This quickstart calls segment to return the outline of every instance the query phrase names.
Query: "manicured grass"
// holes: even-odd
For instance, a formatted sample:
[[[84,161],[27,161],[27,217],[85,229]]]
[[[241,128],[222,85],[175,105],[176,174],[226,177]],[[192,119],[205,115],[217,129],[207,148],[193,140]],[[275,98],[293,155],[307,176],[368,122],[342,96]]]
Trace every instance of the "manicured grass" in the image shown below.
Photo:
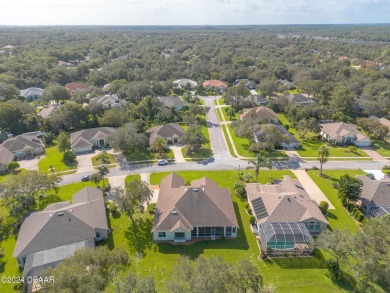
[[[390,157],[390,146],[388,142],[376,140],[376,141],[373,142],[372,146],[375,150],[376,151],[381,155],[385,157]]]
[[[319,171],[309,170],[308,173],[309,175],[324,193],[334,206],[336,210],[330,210],[328,214],[327,218],[332,229],[336,229],[341,230],[346,229],[352,232],[356,232],[359,228],[357,224],[348,213],[343,206],[340,199],[338,197],[336,189],[332,187],[332,182],[337,182],[342,175],[347,174],[353,176],[365,174],[365,172],[358,170],[323,170],[324,177],[317,176]]]
[[[236,263],[245,257],[254,263],[259,269],[264,278],[265,284],[274,284],[276,292],[343,292],[344,290],[326,277],[326,268],[322,258],[286,258],[263,261],[258,260],[259,251],[255,237],[252,233],[248,224],[250,218],[245,211],[245,202],[233,195],[232,196],[233,202],[240,228],[238,232],[237,239],[233,240],[226,239],[222,240],[199,242],[189,246],[175,246],[167,244],[157,244],[153,243],[150,231],[152,226],[152,217],[145,213],[139,217],[143,233],[136,233],[129,219],[122,214],[118,217],[114,218],[110,216],[110,225],[114,230],[108,244],[111,248],[124,248],[134,257],[137,251],[141,251],[141,255],[134,264],[137,272],[144,276],[153,276],[157,287],[157,292],[164,292],[166,279],[172,275],[172,266],[180,255],[185,255],[193,259],[201,255],[208,257],[221,256],[225,261]],[[191,171],[187,172],[176,172],[186,180],[191,181],[205,176],[217,182],[220,187],[231,188],[238,177],[237,171],[212,171],[200,172]],[[292,175],[291,171],[271,170],[266,172],[260,172],[260,182],[265,183],[270,181],[270,173],[275,178],[282,178],[283,174]],[[151,175],[151,184],[157,184],[169,173],[156,173]],[[109,291],[114,293],[114,286],[109,286]],[[346,283],[341,286],[351,289]]]
[[[206,142],[202,147],[201,149],[196,152],[189,155],[187,153],[188,148],[189,147],[185,146],[181,149],[182,154],[186,159],[188,157],[193,159],[200,158],[208,158],[212,156],[213,155],[210,142],[209,134],[207,126],[206,127],[205,122],[203,126],[202,124],[202,132],[203,134],[206,138]],[[182,126],[185,131],[187,131],[188,127],[189,126]]]
[[[98,166],[103,164],[101,160],[100,159],[100,155],[100,154],[93,157],[92,158],[92,162],[93,166]],[[115,164],[116,162],[115,158],[112,154],[108,153],[107,152],[107,157],[109,161],[108,165],[109,164]],[[107,164],[106,162],[105,164]]]
[[[221,112],[222,114],[221,108],[216,108],[216,110],[218,117],[219,121],[223,121],[223,118]]]
[[[50,166],[53,166],[55,172],[59,172],[73,169],[77,169],[77,161],[73,163],[69,164],[64,162],[63,159],[63,153],[59,151],[57,146],[55,144],[54,146],[48,147],[45,150],[46,154],[46,158],[41,159],[38,163],[39,169],[41,171],[46,173],[50,172]]]
[[[228,126],[225,125],[223,125],[221,126],[225,137],[225,140],[227,144],[229,151],[231,155],[232,156],[236,158],[237,157],[234,152],[233,149],[231,142],[228,135],[226,127]]]
[[[245,157],[255,157],[255,153],[250,151],[249,148],[250,143],[248,139],[236,136],[235,133],[234,129],[232,128],[230,124],[227,125],[227,126],[233,140],[233,142],[239,155]],[[267,156],[272,157],[287,157],[287,156],[283,150],[278,150],[271,153],[267,153]]]
[[[126,176],[125,181],[125,183],[128,183],[133,181],[138,178],[138,179],[142,179],[141,178],[139,174],[133,174],[135,175],[130,175]]]

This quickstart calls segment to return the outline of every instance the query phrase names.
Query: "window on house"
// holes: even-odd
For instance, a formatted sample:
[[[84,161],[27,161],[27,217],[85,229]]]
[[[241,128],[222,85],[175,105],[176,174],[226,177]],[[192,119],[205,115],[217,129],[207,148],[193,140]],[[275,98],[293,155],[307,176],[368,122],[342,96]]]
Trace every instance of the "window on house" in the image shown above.
[[[165,238],[166,236],[166,232],[158,232],[158,237],[161,238]]]
[[[228,226],[230,227],[226,227],[226,236],[231,236],[232,231],[232,227]]]
[[[236,233],[236,227],[232,227],[232,233]]]
[[[100,236],[100,232],[96,232],[96,238],[99,238]]]

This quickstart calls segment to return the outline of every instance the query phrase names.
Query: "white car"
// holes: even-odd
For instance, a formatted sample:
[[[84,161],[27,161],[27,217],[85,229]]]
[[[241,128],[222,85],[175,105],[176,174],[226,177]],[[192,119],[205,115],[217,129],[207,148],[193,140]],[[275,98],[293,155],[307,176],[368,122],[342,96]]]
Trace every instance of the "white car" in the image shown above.
[[[157,162],[157,163],[159,166],[163,166],[168,164],[168,160],[164,159],[159,159]]]

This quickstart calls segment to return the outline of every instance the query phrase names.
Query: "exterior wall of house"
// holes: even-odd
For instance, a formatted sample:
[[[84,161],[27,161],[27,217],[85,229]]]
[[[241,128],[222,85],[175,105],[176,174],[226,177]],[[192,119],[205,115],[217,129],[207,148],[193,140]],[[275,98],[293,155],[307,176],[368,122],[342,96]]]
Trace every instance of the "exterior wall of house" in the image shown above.
[[[280,145],[284,148],[289,149],[294,148],[298,148],[299,146],[299,142],[295,143],[283,143]]]
[[[75,154],[86,152],[91,152],[92,150],[92,146],[90,146],[88,147],[78,148],[74,148],[72,149]]]
[[[8,168],[9,167],[5,164],[0,164],[0,172],[6,172]]]
[[[33,150],[33,154],[36,155],[40,155],[44,153],[44,148],[42,147],[43,148],[38,148]]]
[[[367,139],[368,140],[361,140],[356,142],[355,145],[359,147],[366,147],[371,145],[371,141]]]
[[[105,229],[101,229],[95,228],[96,238],[95,236],[95,241],[98,241],[103,240],[108,238],[108,231]]]
[[[166,230],[154,231],[153,234],[154,241],[174,241],[175,239],[175,233],[180,232],[184,233],[184,240],[187,241],[191,240],[191,233],[182,229],[178,229],[176,230],[171,232],[170,230]]]
[[[327,224],[323,222],[317,220],[317,219],[312,218],[301,222],[305,224],[305,225],[311,234],[314,235],[318,234],[327,228]]]

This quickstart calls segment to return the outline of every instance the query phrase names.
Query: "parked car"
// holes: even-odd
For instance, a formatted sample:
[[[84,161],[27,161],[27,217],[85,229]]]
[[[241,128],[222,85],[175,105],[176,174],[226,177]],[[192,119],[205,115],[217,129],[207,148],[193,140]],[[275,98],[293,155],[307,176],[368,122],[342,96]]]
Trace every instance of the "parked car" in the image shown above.
[[[158,165],[161,166],[168,165],[168,160],[164,159],[159,159],[157,162]]]
[[[81,180],[82,182],[89,181],[90,180],[90,176],[88,175],[86,175],[82,177]]]

